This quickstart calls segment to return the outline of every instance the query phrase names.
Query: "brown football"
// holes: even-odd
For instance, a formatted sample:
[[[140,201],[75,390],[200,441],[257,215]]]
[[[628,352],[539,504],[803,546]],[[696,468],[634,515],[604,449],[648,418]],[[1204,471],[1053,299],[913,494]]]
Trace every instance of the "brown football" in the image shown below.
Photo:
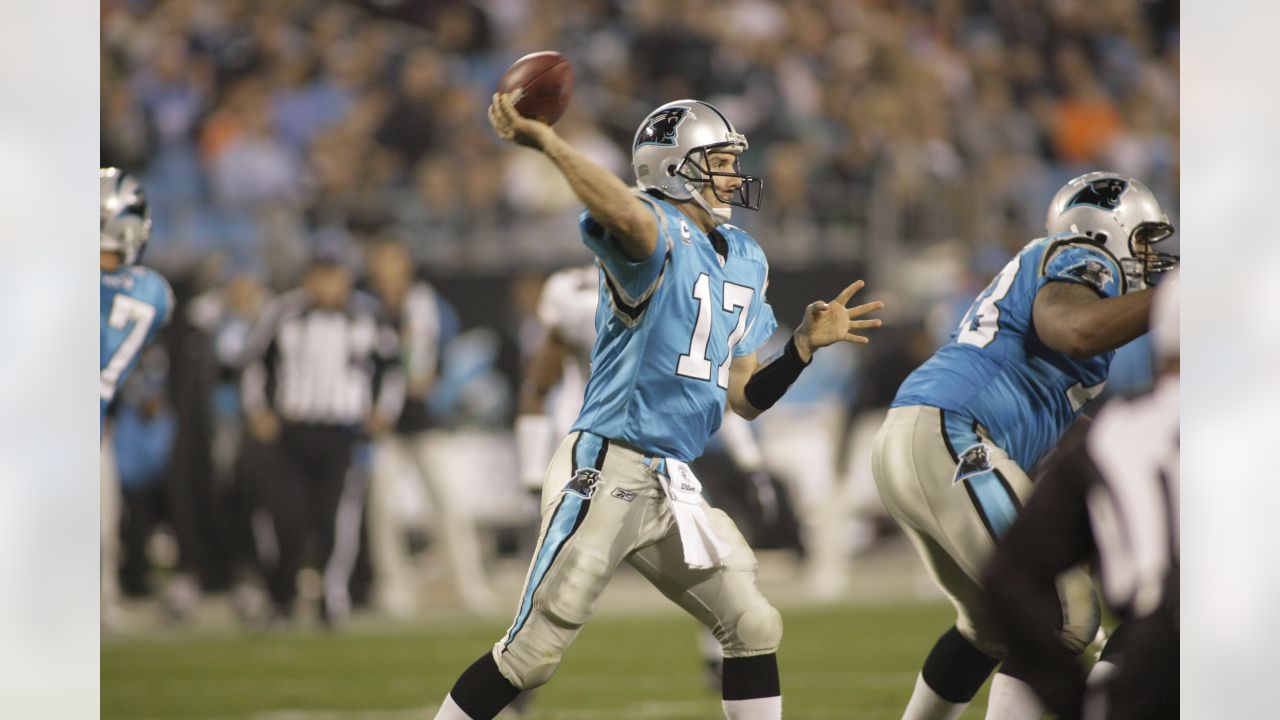
[[[526,117],[535,118],[550,125],[555,123],[562,116],[571,98],[573,87],[573,76],[571,64],[564,56],[555,51],[541,51],[522,56],[510,66],[499,81],[498,90],[502,94],[522,88],[524,94],[516,103],[516,110]]]

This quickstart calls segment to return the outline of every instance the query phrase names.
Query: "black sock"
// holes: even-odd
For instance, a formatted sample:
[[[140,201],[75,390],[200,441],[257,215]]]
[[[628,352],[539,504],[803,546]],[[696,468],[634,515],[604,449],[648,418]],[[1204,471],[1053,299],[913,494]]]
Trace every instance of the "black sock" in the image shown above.
[[[957,628],[953,626],[937,640],[924,664],[922,675],[927,685],[936,693],[949,702],[960,704],[969,702],[1000,660],[984,654],[960,634]]]
[[[765,655],[724,659],[722,673],[722,694],[724,700],[745,700],[780,696],[780,684],[776,653],[770,653]]]
[[[463,711],[476,720],[488,720],[494,717],[520,693],[520,689],[511,684],[500,672],[491,654],[487,652],[466,669],[456,682],[449,694]]]

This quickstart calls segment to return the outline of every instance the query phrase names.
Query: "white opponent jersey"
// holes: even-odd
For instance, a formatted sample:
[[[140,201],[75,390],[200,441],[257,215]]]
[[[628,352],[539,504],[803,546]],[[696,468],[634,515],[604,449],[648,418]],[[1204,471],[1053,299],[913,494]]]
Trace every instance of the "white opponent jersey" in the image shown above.
[[[1087,440],[1088,455],[1099,471],[1099,482],[1089,489],[1087,499],[1089,518],[1098,552],[1102,589],[1112,607],[1145,616],[1166,600],[1165,591],[1179,562],[1180,428],[1179,382],[1175,377],[1161,380],[1152,393],[1132,400],[1116,399],[1100,412]]]
[[[546,280],[538,301],[537,316],[543,326],[571,348],[573,355],[565,364],[562,381],[550,403],[553,409],[549,412],[557,439],[567,434],[581,407],[586,382],[590,369],[590,356],[597,336],[595,322],[599,288],[599,271],[593,264],[564,269],[553,274]]]

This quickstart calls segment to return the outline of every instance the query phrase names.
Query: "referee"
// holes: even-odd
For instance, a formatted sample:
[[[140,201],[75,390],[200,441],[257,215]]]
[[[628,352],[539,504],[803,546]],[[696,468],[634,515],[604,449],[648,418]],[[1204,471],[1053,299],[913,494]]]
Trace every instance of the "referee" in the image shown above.
[[[348,580],[358,552],[364,490],[360,472],[350,472],[356,443],[365,435],[380,435],[394,426],[404,402],[404,378],[397,363],[398,345],[396,330],[386,323],[376,299],[352,289],[352,274],[335,255],[317,255],[307,266],[302,287],[276,298],[264,311],[250,337],[242,386],[243,403],[250,432],[267,447],[258,483],[260,500],[271,521],[270,529],[256,534],[275,616],[286,619],[292,615],[298,571],[309,558],[324,572],[322,617],[327,624],[342,621],[350,611]]]

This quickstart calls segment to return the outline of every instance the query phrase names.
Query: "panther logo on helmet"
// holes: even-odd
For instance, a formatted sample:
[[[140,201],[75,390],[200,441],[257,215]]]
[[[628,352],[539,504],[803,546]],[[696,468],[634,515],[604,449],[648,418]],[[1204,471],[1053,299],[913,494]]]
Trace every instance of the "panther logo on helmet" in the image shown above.
[[[676,128],[689,112],[688,108],[678,107],[656,112],[648,117],[637,134],[635,141],[636,148],[644,144],[665,145],[670,146],[676,144]]]
[[[1117,178],[1105,178],[1087,182],[1083,188],[1075,194],[1068,203],[1067,207],[1084,204],[1091,205],[1110,210],[1116,209],[1119,205],[1121,196],[1128,185],[1125,180]]]

